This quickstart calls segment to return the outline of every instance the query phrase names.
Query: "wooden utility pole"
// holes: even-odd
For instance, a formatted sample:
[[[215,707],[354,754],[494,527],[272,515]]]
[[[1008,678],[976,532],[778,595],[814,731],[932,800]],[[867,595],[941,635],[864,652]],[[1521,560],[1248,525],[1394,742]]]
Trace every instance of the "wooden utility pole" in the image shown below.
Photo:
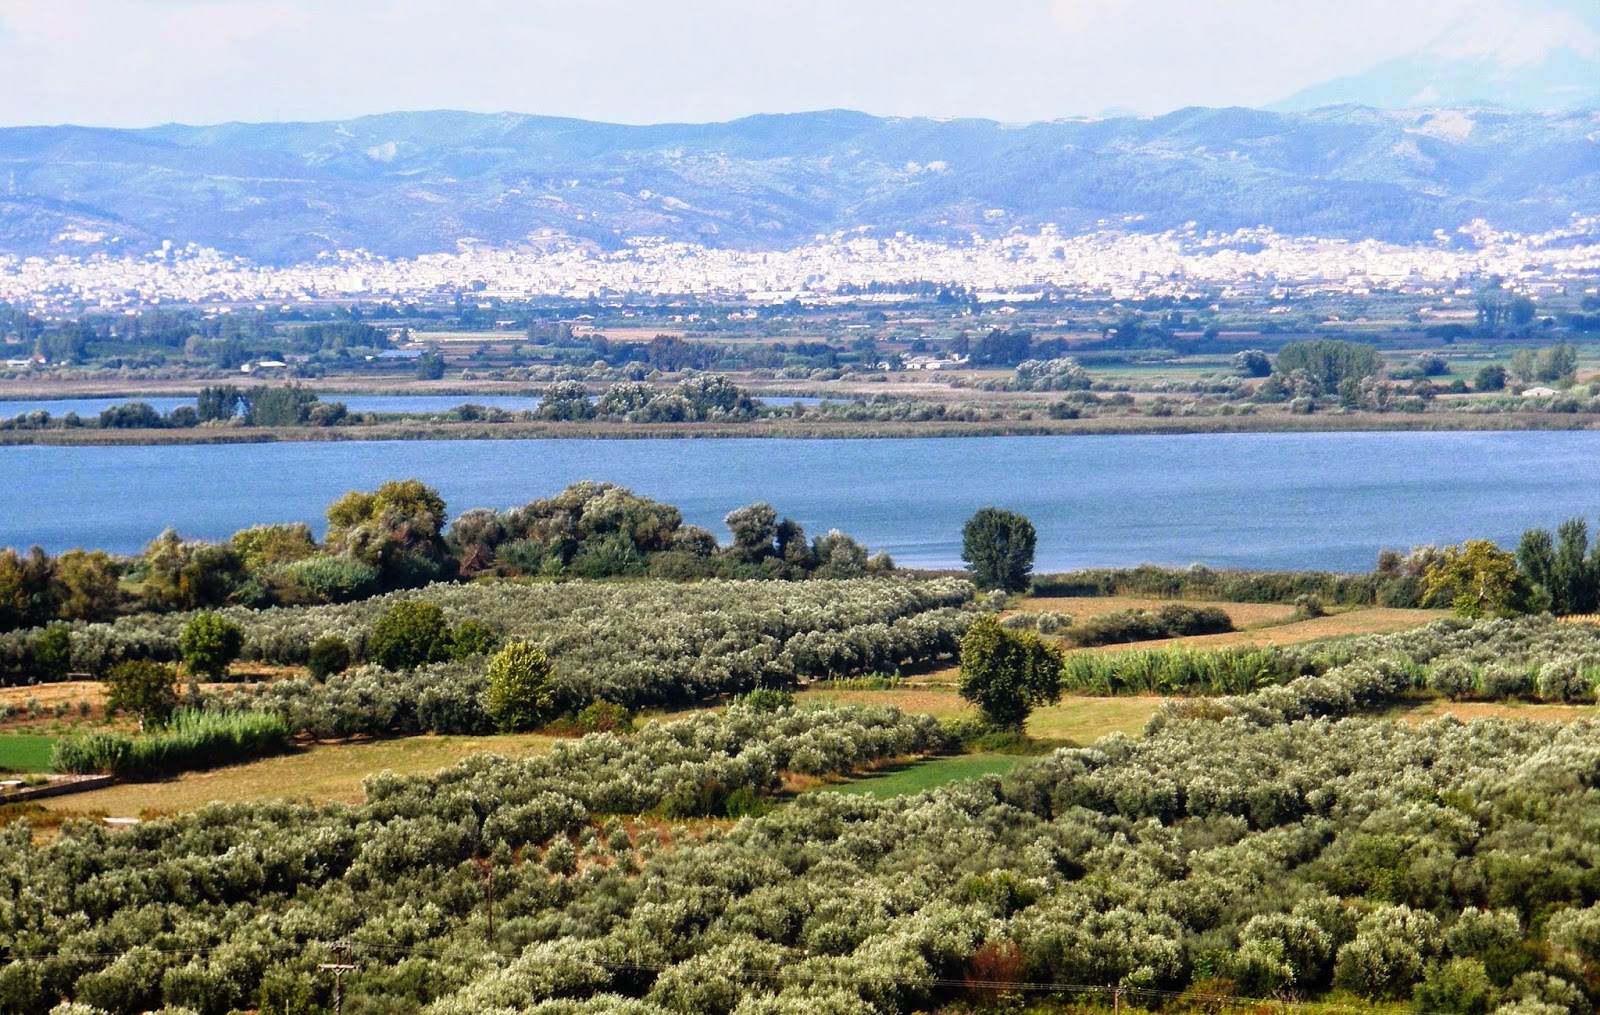
[[[335,982],[335,1015],[342,1015],[342,980],[343,976],[355,970],[358,966],[347,961],[339,961],[318,964],[318,970],[329,971],[333,973]],[[332,950],[336,959],[347,959],[350,946],[347,941],[341,940],[332,944]]]

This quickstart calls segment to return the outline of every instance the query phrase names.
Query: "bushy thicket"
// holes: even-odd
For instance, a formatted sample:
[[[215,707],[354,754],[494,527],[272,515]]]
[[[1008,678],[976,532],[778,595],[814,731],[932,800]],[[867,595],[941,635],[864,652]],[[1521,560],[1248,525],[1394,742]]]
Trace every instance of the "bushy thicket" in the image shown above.
[[[1420,604],[1423,591],[1420,574],[1412,574],[1398,567],[1358,575],[1311,571],[1283,572],[1256,572],[1195,566],[1179,569],[1142,565],[1125,569],[1089,569],[1034,577],[1032,591],[1036,596],[1111,596],[1116,595],[1219,600],[1233,602],[1292,603],[1300,596],[1311,595],[1330,605],[1414,607]]]
[[[451,525],[447,538],[465,574],[591,578],[649,575],[677,580],[712,577],[798,579],[813,576],[834,578],[855,577],[873,571],[893,570],[887,555],[869,556],[866,548],[837,529],[808,541],[802,527],[763,502],[732,511],[725,518],[734,540],[724,548],[709,530],[684,524],[678,508],[643,497],[614,484],[585,481],[571,485],[559,493],[506,511],[479,509],[466,512]]]
[[[1065,639],[1074,644],[1085,647],[1228,632],[1234,629],[1231,619],[1225,611],[1215,607],[1196,607],[1183,604],[1170,604],[1154,609],[1132,609],[1093,616],[1065,631]]]
[[[51,764],[55,771],[78,774],[105,773],[124,778],[147,779],[179,772],[233,764],[281,751],[288,746],[289,730],[283,716],[275,712],[259,711],[220,712],[187,710],[178,712],[164,726],[135,736],[116,732],[92,732],[57,740]]]
[[[1588,973],[1600,959],[1600,886],[1592,844],[1600,833],[1600,795],[1591,789],[1600,731],[1594,724],[1320,721],[1260,726],[1239,720],[1172,722],[1140,742],[1116,735],[992,778],[888,802],[823,793],[727,829],[671,830],[606,817],[638,809],[690,815],[742,807],[741,791],[772,787],[777,772],[927,747],[936,731],[891,713],[734,712],[651,728],[630,741],[601,734],[528,762],[476,758],[431,778],[375,777],[360,807],[224,806],[115,833],[84,821],[44,845],[18,824],[0,838],[1,1007],[41,1014],[63,997],[116,1012],[182,1004],[203,1015],[256,1006],[267,1012],[329,1003],[328,941],[348,939],[359,968],[344,980],[346,1010],[455,1013],[890,1012],[933,1009],[959,999],[968,980],[1121,988],[1140,1004],[1203,982],[1205,993],[1316,996],[1334,987],[1380,1002],[1413,1001],[1424,1011],[1589,1012],[1598,991]],[[494,869],[495,925],[488,938],[485,869]]]
[[[0,632],[43,627],[55,621],[106,621],[123,614],[202,610],[231,604],[255,608],[353,602],[381,593],[467,576],[617,577],[646,575],[678,581],[711,577],[785,579],[854,577],[892,571],[894,562],[836,529],[808,540],[801,526],[763,502],[739,508],[725,516],[733,541],[724,548],[707,529],[683,525],[680,510],[608,483],[582,482],[511,511],[469,510],[446,529],[446,504],[436,491],[415,479],[383,483],[374,492],[352,491],[328,506],[326,539],[319,545],[305,523],[261,525],[242,530],[223,543],[184,539],[173,528],[160,533],[138,557],[113,558],[100,551],[72,550],[53,558],[37,546],[26,553],[0,547]],[[8,673],[0,662],[0,680],[39,675]]]

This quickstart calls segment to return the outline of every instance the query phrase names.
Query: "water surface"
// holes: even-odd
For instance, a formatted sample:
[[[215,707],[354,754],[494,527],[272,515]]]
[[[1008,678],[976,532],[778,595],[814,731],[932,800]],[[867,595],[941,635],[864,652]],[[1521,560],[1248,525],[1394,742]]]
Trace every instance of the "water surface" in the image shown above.
[[[733,508],[764,499],[815,534],[838,527],[910,566],[960,566],[960,526],[979,506],[998,505],[1029,515],[1039,532],[1038,570],[1145,562],[1262,568],[1370,569],[1379,549],[1487,537],[1512,546],[1524,528],[1600,512],[1600,433],[1413,433],[1003,437],[894,440],[541,440],[294,443],[144,447],[0,447],[0,545],[42,545],[53,552],[79,545],[133,553],[168,524],[189,536],[218,539],[254,523],[305,520],[321,532],[326,504],[350,489],[371,489],[387,479],[417,477],[441,490],[453,514],[477,506],[504,508],[548,495],[579,479],[609,480],[682,508],[688,520],[728,537],[720,519]]]

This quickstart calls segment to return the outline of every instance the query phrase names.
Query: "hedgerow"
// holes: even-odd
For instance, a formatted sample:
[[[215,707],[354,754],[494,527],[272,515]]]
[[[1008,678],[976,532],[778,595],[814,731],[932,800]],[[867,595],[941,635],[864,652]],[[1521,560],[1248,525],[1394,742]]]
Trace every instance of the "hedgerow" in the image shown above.
[[[1120,595],[1268,603],[1292,603],[1300,596],[1312,594],[1328,604],[1347,605],[1416,606],[1421,602],[1422,584],[1417,575],[1391,570],[1358,575],[1311,571],[1283,572],[1261,572],[1210,568],[1198,565],[1182,569],[1142,566],[1120,569],[1104,568],[1035,576],[1031,589],[1036,596],[1109,596]]]

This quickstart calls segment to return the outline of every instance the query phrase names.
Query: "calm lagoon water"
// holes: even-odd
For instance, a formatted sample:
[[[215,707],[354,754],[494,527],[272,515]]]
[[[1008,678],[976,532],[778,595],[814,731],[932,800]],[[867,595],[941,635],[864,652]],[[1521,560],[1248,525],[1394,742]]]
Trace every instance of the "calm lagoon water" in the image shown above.
[[[1039,530],[1038,571],[1144,562],[1264,568],[1370,569],[1380,548],[1487,537],[1512,546],[1524,528],[1600,513],[1600,432],[1136,436],[877,440],[568,440],[290,443],[245,445],[94,448],[0,447],[0,547],[39,544],[54,552],[79,545],[133,553],[169,523],[188,536],[218,539],[253,523],[305,520],[320,532],[325,505],[349,489],[371,489],[387,479],[418,477],[441,491],[452,511],[523,504],[580,479],[607,480],[682,507],[687,519],[727,537],[720,518],[736,507],[765,499],[814,534],[838,527],[909,566],[959,566],[960,527],[976,508],[997,504],[1027,514]]]

